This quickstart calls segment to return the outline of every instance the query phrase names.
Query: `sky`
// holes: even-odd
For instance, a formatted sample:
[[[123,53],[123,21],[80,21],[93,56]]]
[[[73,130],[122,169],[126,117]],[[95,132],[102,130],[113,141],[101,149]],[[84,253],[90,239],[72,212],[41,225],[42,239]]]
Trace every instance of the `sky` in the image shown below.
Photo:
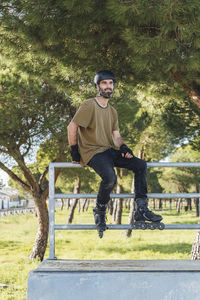
[[[6,173],[2,170],[0,168],[0,181],[3,180],[3,184],[6,184],[6,187],[9,179],[9,176],[6,174],[8,173]]]
[[[35,162],[36,162],[36,155],[40,145],[35,145],[37,146],[33,147],[32,151],[30,151],[30,155],[27,155],[25,158],[25,163],[27,164],[31,164]],[[3,182],[7,187],[8,185],[9,177],[6,172],[4,172],[1,168],[0,170],[0,181],[3,180]],[[9,165],[6,166],[10,168],[11,170],[12,168],[12,167],[17,165],[15,161],[10,158],[12,157],[9,157]]]

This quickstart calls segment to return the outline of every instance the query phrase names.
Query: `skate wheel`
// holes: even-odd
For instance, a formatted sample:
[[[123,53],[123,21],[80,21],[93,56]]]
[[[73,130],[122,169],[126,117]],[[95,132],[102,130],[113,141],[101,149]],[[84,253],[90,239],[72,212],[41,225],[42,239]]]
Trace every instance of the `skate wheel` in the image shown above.
[[[140,224],[140,229],[145,230],[147,229],[147,224],[145,222]]]
[[[140,221],[136,221],[133,225],[132,223],[132,227],[135,229],[143,230],[147,229],[147,224],[144,222]]]
[[[149,229],[151,230],[155,230],[156,227],[155,226],[153,223],[149,223],[151,224],[148,224]]]
[[[158,225],[158,229],[161,230],[163,230],[165,227],[164,223],[159,223]]]

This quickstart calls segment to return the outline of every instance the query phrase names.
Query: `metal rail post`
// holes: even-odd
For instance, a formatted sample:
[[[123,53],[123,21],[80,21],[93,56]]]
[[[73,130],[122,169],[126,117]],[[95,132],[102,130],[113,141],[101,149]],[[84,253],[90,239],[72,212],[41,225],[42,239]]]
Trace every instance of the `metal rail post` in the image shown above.
[[[55,259],[55,218],[55,203],[54,199],[55,189],[55,169],[52,163],[49,166],[49,259]]]

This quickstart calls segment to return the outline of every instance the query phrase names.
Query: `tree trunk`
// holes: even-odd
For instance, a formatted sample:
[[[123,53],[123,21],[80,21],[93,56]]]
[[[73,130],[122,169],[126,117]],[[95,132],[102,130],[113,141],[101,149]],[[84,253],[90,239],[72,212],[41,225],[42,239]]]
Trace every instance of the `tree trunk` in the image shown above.
[[[162,199],[159,199],[159,210],[162,210]]]
[[[123,203],[123,199],[119,198],[118,200],[117,198],[117,202],[116,217],[115,224],[121,224],[122,217]]]
[[[131,198],[129,198],[126,203],[126,208],[129,212],[130,210],[131,202]]]
[[[46,203],[46,197],[43,195],[39,195],[36,197],[37,196],[34,197],[38,222],[38,229],[33,247],[30,256],[29,254],[29,258],[33,259],[34,258],[38,258],[42,261],[43,260],[47,245],[48,240],[49,228],[49,218],[48,211]]]
[[[197,231],[197,233],[192,247],[191,256],[191,260],[200,260],[200,231]]]
[[[196,216],[199,217],[199,198],[195,199],[195,204]]]
[[[113,211],[113,201],[111,198],[110,201],[108,203],[108,212],[112,217]]]
[[[172,209],[172,199],[170,199],[169,202],[169,208],[171,212]]]
[[[157,200],[153,199],[153,210],[157,209],[156,208],[156,201]]]
[[[188,204],[186,200],[185,203],[186,201],[184,208],[185,212],[187,212],[189,207],[188,208]]]
[[[199,198],[196,198],[195,202],[196,212],[196,216],[199,217]],[[196,193],[199,193],[199,185],[197,182],[196,187]]]
[[[134,220],[134,216],[135,204],[134,198],[132,198],[130,202],[130,211],[129,215],[128,224],[133,224]],[[125,231],[125,235],[126,237],[130,237],[132,233],[132,229],[129,229]]]
[[[191,260],[200,260],[200,230],[198,230],[196,234],[196,236],[194,242],[192,246],[191,255]],[[199,225],[200,223],[200,219],[198,223]]]
[[[87,201],[85,208],[86,213],[89,207],[90,201],[88,198]]]
[[[71,208],[70,207],[70,199],[67,199],[67,209]]]
[[[114,199],[113,202],[113,210],[112,217],[114,223],[116,221],[116,217],[117,205],[117,199]]]
[[[192,202],[190,197],[188,200],[187,198],[187,204],[190,211],[192,210]]]
[[[182,199],[180,198],[177,203],[177,211],[179,214],[181,210],[182,200]]]
[[[68,219],[67,223],[70,224],[72,223],[74,215],[75,209],[77,205],[79,199],[74,199],[73,204],[72,204]],[[78,194],[80,190],[80,177],[78,174],[76,182],[74,186],[74,194]]]
[[[73,220],[75,209],[78,203],[78,200],[80,199],[73,199],[73,203],[71,207],[67,222],[69,224],[71,224]]]
[[[47,245],[49,230],[49,219],[48,210],[46,202],[48,195],[48,186],[46,178],[49,169],[48,165],[37,181],[36,178],[29,168],[25,165],[24,156],[20,152],[19,146],[8,154],[17,162],[19,168],[27,181],[25,182],[4,165],[0,161],[0,168],[2,169],[16,182],[26,191],[32,194],[35,203],[36,213],[35,213],[38,220],[38,229],[35,240],[34,245],[31,252],[29,256],[30,259],[38,258],[42,261],[43,260]],[[55,171],[55,183],[60,172],[61,171],[57,168]],[[63,157],[58,157],[55,161],[60,162],[58,161],[63,161]]]
[[[81,200],[79,198],[78,203],[78,211],[80,214],[81,208]]]
[[[88,199],[85,199],[83,202],[81,211],[84,212],[85,210],[85,209]]]
[[[61,199],[61,210],[63,210],[64,206],[64,199]]]
[[[200,96],[198,92],[192,88],[191,89],[192,84],[188,84],[183,78],[184,77],[179,74],[173,73],[173,76],[178,83],[179,81],[179,83],[184,89],[187,94],[194,104],[199,108],[200,108]]]

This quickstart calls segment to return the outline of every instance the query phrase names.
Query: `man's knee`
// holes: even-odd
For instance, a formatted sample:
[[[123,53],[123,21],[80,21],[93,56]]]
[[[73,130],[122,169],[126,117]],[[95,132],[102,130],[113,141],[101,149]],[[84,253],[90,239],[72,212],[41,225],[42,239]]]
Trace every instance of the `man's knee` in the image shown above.
[[[146,161],[142,160],[143,159],[138,159],[136,164],[133,160],[131,167],[131,168],[134,172],[138,171],[136,172],[146,172],[147,168],[147,164]]]
[[[110,188],[114,187],[117,181],[117,178],[115,173],[109,173],[111,174],[106,174],[106,176],[104,176],[103,181],[106,186]]]
[[[147,165],[146,161],[142,160],[140,162],[141,165],[140,169],[142,170],[146,170],[147,169]]]

